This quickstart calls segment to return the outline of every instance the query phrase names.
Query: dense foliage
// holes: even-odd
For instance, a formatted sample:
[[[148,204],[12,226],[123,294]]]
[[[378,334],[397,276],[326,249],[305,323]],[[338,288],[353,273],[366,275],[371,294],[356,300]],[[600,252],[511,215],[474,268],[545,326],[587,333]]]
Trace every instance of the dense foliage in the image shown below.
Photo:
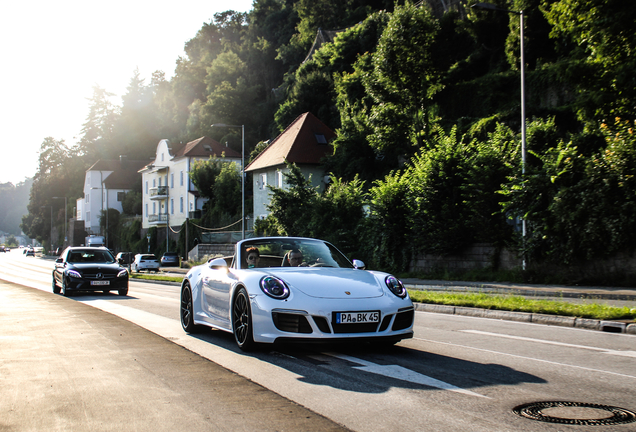
[[[71,149],[49,137],[42,145],[39,170],[34,178],[28,214],[21,223],[25,233],[41,239],[49,236],[48,205],[59,211],[59,203],[50,203],[50,196],[80,197],[82,172],[98,158],[115,158],[123,152],[138,158],[151,156],[160,137],[183,143],[207,135],[240,151],[240,135],[233,130],[210,127],[212,123],[245,124],[247,153],[255,154],[299,115],[309,110],[337,132],[333,155],[323,162],[333,181],[324,192],[312,189],[296,168],[291,169],[286,190],[272,190],[271,216],[257,225],[258,232],[323,236],[378,267],[406,270],[414,253],[448,254],[476,241],[517,248],[533,260],[569,263],[631,250],[636,230],[636,197],[633,123],[636,117],[635,35],[636,3],[613,0],[492,0],[504,11],[523,11],[526,83],[527,156],[522,173],[520,97],[520,13],[472,9],[473,0],[454,2],[425,1],[415,5],[408,1],[364,0],[255,0],[249,13],[226,12],[218,14],[188,42],[171,79],[158,70],[147,85],[136,71],[120,107],[111,103],[108,91],[96,87],[80,142]],[[236,173],[219,170],[199,189],[220,201],[208,207],[208,226],[222,226],[221,219],[236,215]],[[308,55],[320,28],[335,37]],[[522,242],[516,225],[521,216],[528,222],[529,233]]]

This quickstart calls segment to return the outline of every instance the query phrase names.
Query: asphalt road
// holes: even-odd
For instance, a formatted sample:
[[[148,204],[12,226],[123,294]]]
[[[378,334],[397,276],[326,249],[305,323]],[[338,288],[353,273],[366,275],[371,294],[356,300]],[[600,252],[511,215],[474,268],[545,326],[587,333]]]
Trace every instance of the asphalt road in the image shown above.
[[[608,406],[636,412],[636,336],[477,317],[416,312],[415,338],[388,350],[371,347],[298,347],[245,354],[236,349],[231,335],[212,330],[195,338],[182,332],[178,319],[178,287],[131,281],[129,296],[88,295],[66,298],[50,293],[50,262],[0,255],[0,278],[13,279],[32,288],[0,284],[0,348],[2,355],[0,430],[150,430],[245,430],[326,430],[343,427],[358,431],[586,431],[591,430],[636,431],[636,423],[592,426],[579,423],[612,421]],[[575,402],[580,406],[542,409],[553,418],[578,424],[556,424],[515,415],[514,408],[527,403],[544,402]],[[65,390],[57,393],[46,387],[52,384]],[[117,417],[125,412],[127,420]]]

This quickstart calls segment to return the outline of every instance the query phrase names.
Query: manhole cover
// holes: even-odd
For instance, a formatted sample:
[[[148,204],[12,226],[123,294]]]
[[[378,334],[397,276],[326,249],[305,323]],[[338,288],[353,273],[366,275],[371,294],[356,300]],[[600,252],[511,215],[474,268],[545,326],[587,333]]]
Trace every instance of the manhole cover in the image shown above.
[[[525,404],[514,408],[513,412],[522,417],[534,420],[553,423],[577,425],[610,425],[630,423],[636,421],[636,413],[622,408],[604,405],[572,402],[555,401],[553,402],[538,402]]]

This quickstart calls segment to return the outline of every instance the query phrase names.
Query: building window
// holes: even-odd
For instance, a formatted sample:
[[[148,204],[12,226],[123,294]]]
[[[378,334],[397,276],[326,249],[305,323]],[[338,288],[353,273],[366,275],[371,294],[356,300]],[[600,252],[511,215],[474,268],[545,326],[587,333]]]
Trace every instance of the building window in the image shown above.
[[[161,156],[161,160],[163,163],[164,159],[164,155],[162,152]]]
[[[147,180],[145,183],[145,192],[147,196],[149,193],[149,183]]]
[[[174,214],[174,200],[172,199],[170,199],[170,213],[173,214]]]
[[[259,189],[263,190],[266,189],[267,181],[267,175],[268,174],[264,173],[260,175],[260,182]]]
[[[125,197],[125,192],[117,192],[117,201],[122,203]]]
[[[148,217],[149,215],[149,207],[147,203],[145,205],[145,216]]]
[[[90,191],[89,194],[86,195],[86,204],[89,204],[90,202]]]
[[[184,172],[182,169],[180,172],[180,186],[183,186],[184,184]]]
[[[184,201],[183,197],[180,197],[180,213],[184,213]]]
[[[174,188],[174,175],[175,174],[171,173],[170,182],[170,187],[173,188]]]
[[[327,141],[325,136],[323,135],[325,134],[315,134],[315,137],[318,144],[327,144]]]
[[[158,180],[158,187],[161,188],[162,184],[162,177],[159,177]]]
[[[277,187],[282,188],[283,186],[283,178],[284,180],[283,172],[281,171],[277,171]]]
[[[155,215],[156,213],[156,204],[155,202],[151,203],[153,204],[152,207],[153,207],[152,214]]]
[[[156,187],[156,180],[157,179],[153,178],[153,187],[152,185],[153,188]]]

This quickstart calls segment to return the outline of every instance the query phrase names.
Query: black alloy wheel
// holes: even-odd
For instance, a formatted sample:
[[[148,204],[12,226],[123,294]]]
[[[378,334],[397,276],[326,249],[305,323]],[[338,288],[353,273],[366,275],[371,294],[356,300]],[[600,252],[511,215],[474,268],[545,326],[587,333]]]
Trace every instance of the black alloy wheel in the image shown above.
[[[241,287],[235,296],[232,308],[232,319],[233,331],[235,338],[237,344],[241,350],[248,351],[253,350],[256,345],[253,339],[252,319],[249,301],[249,297],[244,287]]]
[[[194,323],[193,304],[192,292],[189,284],[185,283],[183,288],[181,292],[181,296],[180,317],[182,328],[188,333],[196,333],[200,331],[201,327]]]

